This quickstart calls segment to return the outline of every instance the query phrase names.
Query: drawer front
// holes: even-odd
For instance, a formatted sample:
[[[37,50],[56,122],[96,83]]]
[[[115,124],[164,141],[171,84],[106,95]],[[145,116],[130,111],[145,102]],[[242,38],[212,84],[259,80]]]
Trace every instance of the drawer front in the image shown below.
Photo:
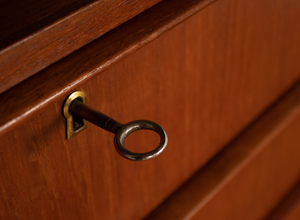
[[[300,29],[295,19],[298,5],[287,4],[282,0],[270,10],[269,6],[273,1],[251,1],[251,8],[248,1],[228,0],[217,2],[165,34],[161,37],[76,89],[86,92],[89,105],[124,123],[137,119],[148,119],[156,122],[164,127],[169,137],[169,145],[160,156],[152,160],[139,163],[128,161],[119,156],[113,146],[113,135],[106,132],[92,125],[86,130],[70,140],[65,139],[65,120],[62,114],[62,105],[69,88],[64,88],[63,92],[23,121],[21,125],[0,137],[1,156],[0,160],[1,168],[0,181],[1,185],[0,216],[4,219],[16,218],[29,219],[142,219],[210,159],[295,82],[300,76],[299,49],[293,45],[299,45]],[[132,150],[146,150],[156,143],[156,137],[143,133],[128,140]],[[260,21],[252,19],[255,12],[264,17]],[[277,19],[289,23],[289,27],[277,24]],[[144,149],[137,148],[146,145]]]
[[[293,188],[278,205],[271,213],[268,218],[265,219],[267,220],[296,220],[300,219],[300,183],[298,179],[298,183]]]
[[[300,123],[300,84],[299,84],[273,106],[236,138],[173,194],[152,213],[144,220],[156,220],[171,219],[175,220],[186,219],[238,220],[242,219],[249,220],[256,220],[265,219],[268,215],[284,197],[299,179],[300,175],[300,163],[299,159],[300,147],[300,139],[299,135]],[[299,189],[295,189],[293,195],[289,196],[284,203],[289,203],[283,207],[279,207],[269,219],[292,219],[299,216]]]

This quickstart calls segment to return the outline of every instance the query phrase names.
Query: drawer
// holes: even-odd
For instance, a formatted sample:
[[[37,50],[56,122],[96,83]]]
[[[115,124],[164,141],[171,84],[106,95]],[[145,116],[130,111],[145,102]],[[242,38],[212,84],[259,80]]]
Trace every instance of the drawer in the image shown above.
[[[173,27],[207,5],[210,1],[177,1],[171,6],[169,1],[163,1],[85,46],[1,94],[0,121],[0,180],[1,186],[0,217],[6,219],[143,219],[200,169],[205,167],[212,159],[284,93],[291,88],[300,77],[299,48],[300,28],[296,19],[300,4],[294,0],[292,5],[282,1],[273,4],[271,0],[251,1],[226,0],[217,1],[177,26]],[[87,93],[88,105],[124,123],[138,119],[147,119],[157,122],[167,131],[169,143],[165,151],[155,159],[138,163],[126,160],[118,155],[113,145],[113,135],[91,124],[88,128],[69,140],[66,139],[65,119],[62,113],[62,106],[67,95],[78,89]],[[141,132],[129,138],[127,145],[134,151],[147,151],[157,143],[157,137],[151,133]],[[289,186],[294,183],[298,171],[296,165],[293,175],[288,177],[277,198],[284,194]],[[262,210],[267,213],[278,200]],[[288,109],[281,117],[290,117]],[[259,15],[260,19],[253,19],[253,14]],[[287,158],[294,156],[291,150]],[[271,179],[266,175],[266,182]]]
[[[276,207],[266,219],[267,220],[296,220],[300,218],[300,188],[299,181],[293,188],[285,197]]]
[[[191,219],[236,220],[243,219],[247,220],[272,219],[284,219],[284,215],[288,220],[289,210],[291,215],[297,216],[299,193],[297,188],[277,207],[280,202],[299,179],[300,175],[299,150],[300,140],[298,133],[300,125],[300,84],[298,84],[237,137],[192,177],[150,214],[145,220],[176,219]],[[268,218],[269,213],[276,209]]]

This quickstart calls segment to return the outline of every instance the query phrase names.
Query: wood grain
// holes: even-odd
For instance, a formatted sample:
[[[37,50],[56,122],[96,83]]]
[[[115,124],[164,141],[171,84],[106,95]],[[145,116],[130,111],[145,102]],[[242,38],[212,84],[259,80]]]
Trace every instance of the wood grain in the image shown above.
[[[61,1],[57,0],[49,1],[43,0],[39,1],[29,0],[20,1],[14,0],[2,0],[0,3],[0,50],[1,50],[18,41],[31,35],[63,18],[92,3],[96,0],[85,0],[81,1],[75,0],[63,0]]]
[[[167,1],[162,9],[162,2],[83,48],[23,82],[0,96],[2,130],[0,141],[0,218],[5,219],[142,219],[163,201],[246,127],[285,91],[289,89],[300,76],[299,50],[300,28],[297,21],[300,2],[279,1],[275,4],[270,0],[258,1],[223,0],[217,1],[197,14],[147,45],[150,41],[197,10],[204,7],[204,2],[184,8],[187,1],[175,1],[171,8]],[[148,119],[156,122],[164,127],[169,137],[169,145],[159,157],[142,163],[128,161],[119,156],[113,146],[113,135],[90,124],[89,128],[69,141],[65,140],[65,122],[61,107],[66,96],[77,89],[86,91],[88,99],[88,105],[114,118],[122,123],[137,119]],[[131,150],[136,150],[140,146],[145,146],[140,151],[156,146],[157,139],[148,137],[148,133],[143,133],[128,142]],[[151,17],[149,11],[157,12]],[[130,52],[146,45],[134,53]],[[119,60],[130,54],[127,58]]]
[[[266,218],[266,220],[296,220],[300,219],[300,187],[299,180],[297,184],[297,185],[293,187],[293,188],[288,194],[272,212],[269,217]]]
[[[181,187],[144,220],[149,220],[171,219],[173,220],[186,219],[241,220],[239,219],[251,220],[262,219],[275,206],[294,184],[300,176],[299,148],[300,140],[298,133],[300,126],[300,83],[281,100],[241,134]]]
[[[209,4],[213,0],[196,0],[182,1],[179,0],[175,1],[165,1],[150,9],[121,26],[117,28],[88,45],[62,60],[58,62],[21,84],[5,93],[0,95],[2,106],[0,109],[0,113],[3,117],[0,118],[0,134],[9,128],[18,124],[23,118],[33,114],[37,110],[56,97],[61,95],[65,96],[77,86],[78,86],[93,76],[99,73],[124,57],[146,44],[150,42],[166,31],[173,27]]]
[[[85,45],[152,6],[162,0],[149,0],[145,1],[139,0],[112,0],[108,1],[98,0],[88,0],[80,1],[76,0],[50,1],[39,1],[29,0],[19,1],[14,0],[10,1],[5,1],[0,3],[0,85],[0,94],[27,78]]]

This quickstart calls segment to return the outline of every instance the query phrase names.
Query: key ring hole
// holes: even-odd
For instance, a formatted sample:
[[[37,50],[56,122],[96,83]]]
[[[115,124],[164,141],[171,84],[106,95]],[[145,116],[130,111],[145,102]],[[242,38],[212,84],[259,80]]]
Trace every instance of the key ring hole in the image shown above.
[[[153,150],[159,145],[160,141],[160,137],[156,132],[151,130],[147,130],[143,129],[144,130],[138,130],[128,135],[124,142],[124,144],[128,150],[134,152],[139,153],[143,153],[148,152]]]

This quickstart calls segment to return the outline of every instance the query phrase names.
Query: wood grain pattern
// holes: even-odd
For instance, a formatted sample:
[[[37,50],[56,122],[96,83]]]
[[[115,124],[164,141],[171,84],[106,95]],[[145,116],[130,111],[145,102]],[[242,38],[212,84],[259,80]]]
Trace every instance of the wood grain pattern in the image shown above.
[[[0,47],[0,93],[1,93],[48,66],[83,46],[152,6],[162,0],[149,0],[145,1],[137,0],[132,0],[126,1],[122,0],[98,1],[93,0],[75,1],[77,0],[49,1],[40,1],[26,0],[21,2],[15,0],[11,1],[5,1],[0,3]]]
[[[32,34],[38,31],[75,12],[81,8],[86,6],[96,1],[94,0],[80,0],[82,1],[74,0],[57,0],[49,1],[43,0],[39,1],[29,0],[20,1],[14,0],[2,0],[0,3],[0,50],[1,50],[18,41],[24,38],[28,37]]]
[[[300,128],[300,83],[290,93],[269,110],[260,118],[240,135],[180,188],[152,213],[144,220],[181,219],[189,219],[238,220],[242,219],[249,220],[258,220],[263,218],[289,190],[292,185],[296,182],[300,175],[299,149],[300,139],[298,132]]]
[[[270,216],[265,219],[267,220],[299,220],[300,218],[300,186],[299,181],[297,184],[280,203],[270,215]]]
[[[46,69],[1,95],[1,114],[2,130],[0,141],[0,217],[4,219],[141,219],[149,213],[209,160],[284,92],[289,89],[300,76],[299,50],[300,28],[297,22],[299,3],[289,4],[285,1],[280,1],[275,4],[271,0],[259,1],[224,0],[216,2],[154,41],[117,63],[121,58],[149,42],[170,27],[194,12],[194,5],[187,9],[177,0],[172,7],[166,3],[165,8],[156,6]],[[163,154],[152,160],[139,163],[128,161],[119,156],[113,146],[113,135],[92,125],[69,142],[65,138],[65,121],[60,110],[66,95],[77,89],[85,91],[88,97],[88,105],[114,118],[122,123],[137,119],[148,119],[156,122],[164,127],[169,137],[169,145]],[[132,151],[140,146],[153,147],[157,139],[149,139],[147,133],[143,133],[129,142]],[[154,9],[156,13],[153,17],[146,13]],[[258,15],[257,19],[253,19],[253,14]],[[151,26],[155,20],[157,26]],[[157,8],[163,9],[159,14]],[[198,3],[199,8],[205,6]]]
[[[33,114],[37,110],[53,99],[61,95],[65,96],[71,91],[91,77],[99,73],[124,57],[146,44],[150,42],[166,31],[173,27],[209,4],[213,0],[194,0],[184,1],[179,0],[175,1],[165,1],[150,9],[126,23],[117,28],[69,56],[46,69],[30,79],[3,94],[0,95],[2,106],[0,109],[0,113],[3,117],[0,118],[0,134],[9,128],[18,124],[23,118]]]

